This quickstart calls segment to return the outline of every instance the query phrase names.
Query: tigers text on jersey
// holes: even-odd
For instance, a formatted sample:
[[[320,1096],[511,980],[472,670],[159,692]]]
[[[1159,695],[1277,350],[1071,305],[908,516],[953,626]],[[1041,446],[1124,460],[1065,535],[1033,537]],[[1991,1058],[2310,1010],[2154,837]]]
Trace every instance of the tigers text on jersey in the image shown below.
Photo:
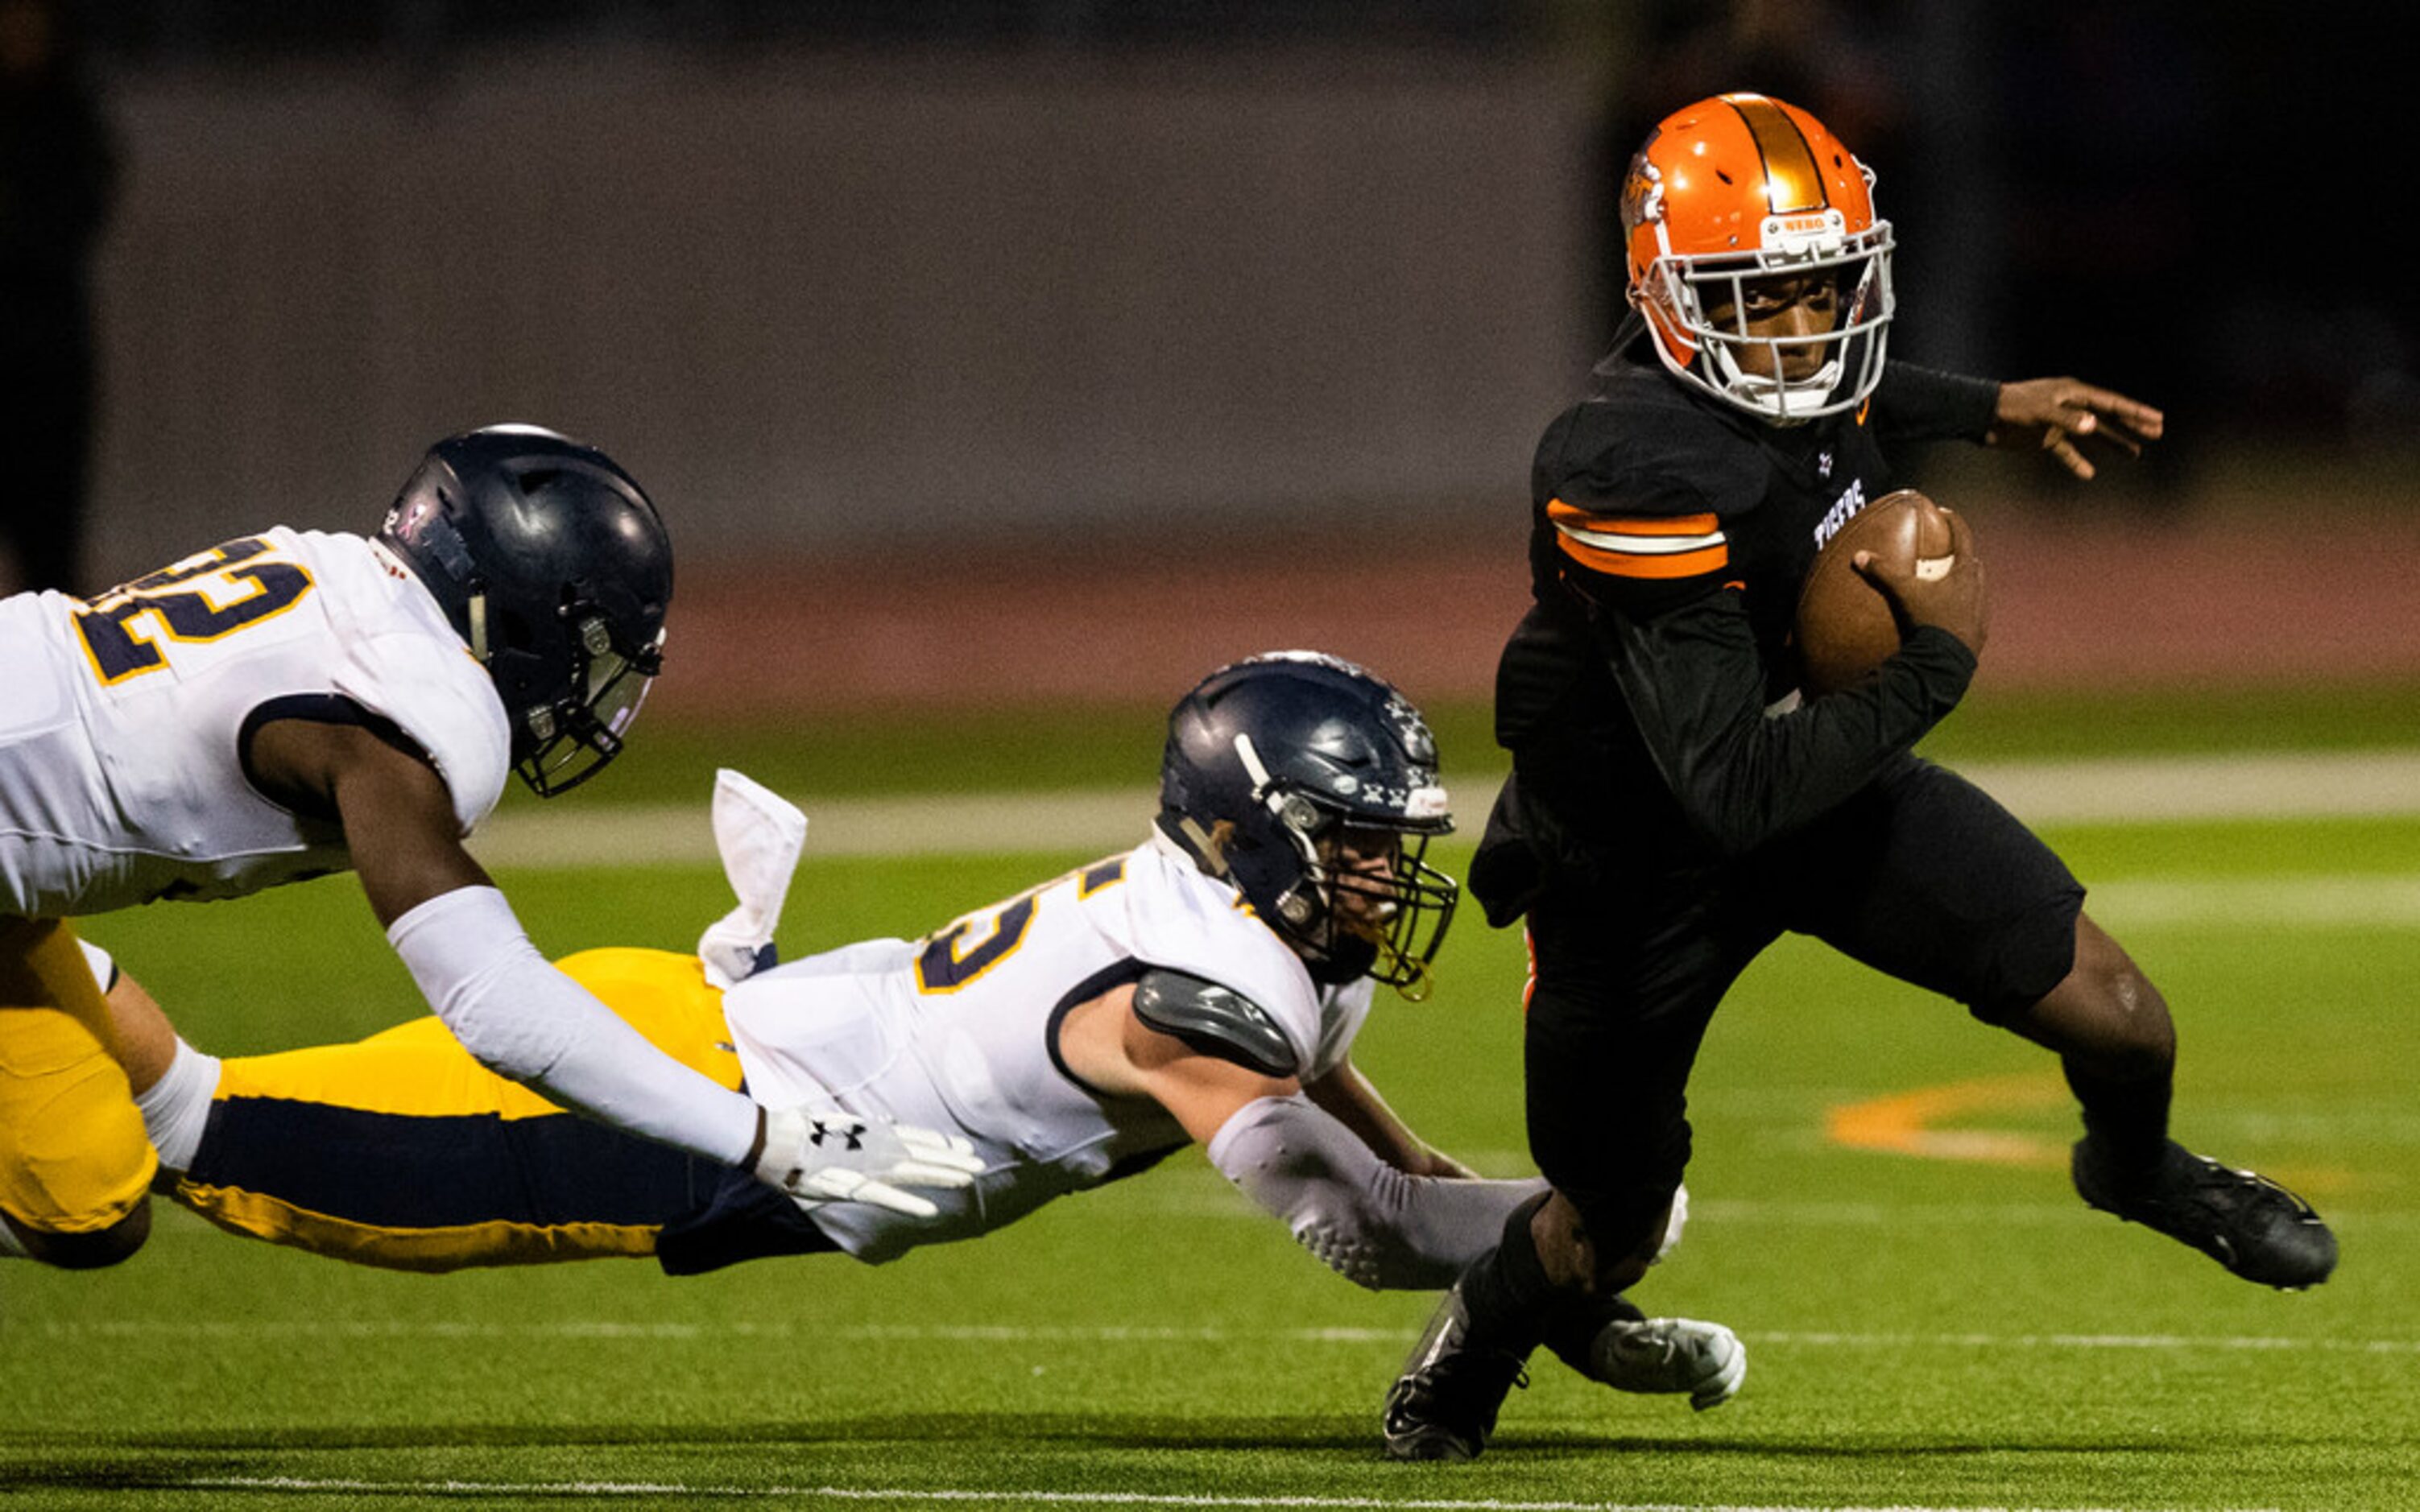
[[[1130,853],[1071,872],[918,941],[871,940],[784,964],[743,980],[725,993],[724,1011],[752,1096],[767,1105],[831,1104],[968,1136],[988,1166],[970,1190],[924,1192],[942,1208],[938,1220],[916,1220],[858,1202],[821,1207],[814,1218],[836,1242],[863,1260],[887,1260],[915,1244],[967,1238],[999,1227],[1059,1195],[1126,1175],[1187,1141],[1176,1120],[1150,1100],[1103,1097],[1078,1083],[1058,1057],[1057,1033],[1065,1011],[1157,965],[1215,980],[1263,1008],[1292,1047],[1297,1079],[1311,1080],[1341,1063],[1372,1004],[1372,981],[1321,990],[1294,953],[1226,885],[1202,874],[1188,859],[1156,838]]]
[[[492,684],[422,586],[400,563],[365,537],[274,528],[222,545],[85,601],[50,591],[0,600],[0,647],[13,688],[0,714],[0,911],[47,918],[92,914],[160,899],[235,897],[351,865],[334,820],[299,815],[258,794],[243,770],[250,732],[273,717],[387,720],[428,756],[446,783],[464,833],[495,806],[508,767],[509,730]]]

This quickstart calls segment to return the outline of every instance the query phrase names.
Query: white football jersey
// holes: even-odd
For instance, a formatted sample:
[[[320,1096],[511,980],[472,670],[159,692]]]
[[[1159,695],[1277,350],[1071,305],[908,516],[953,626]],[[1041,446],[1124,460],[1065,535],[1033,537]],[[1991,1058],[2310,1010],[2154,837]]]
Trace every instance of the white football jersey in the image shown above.
[[[164,898],[229,898],[351,865],[334,820],[301,816],[259,795],[241,765],[247,730],[284,712],[344,717],[352,708],[389,722],[429,756],[446,783],[465,834],[494,807],[510,765],[507,719],[491,684],[427,592],[393,555],[364,537],[275,528],[225,544],[86,601],[49,591],[0,600],[0,652],[11,690],[0,708],[0,912],[69,918]]]
[[[1069,872],[917,941],[876,939],[786,964],[739,981],[724,995],[723,1010],[752,1096],[768,1106],[824,1103],[965,1135],[987,1164],[971,1189],[924,1192],[943,1209],[939,1220],[914,1220],[861,1203],[824,1206],[814,1218],[844,1249],[869,1262],[892,1258],[914,1245],[971,1237],[1003,1226],[1058,1196],[1129,1173],[1188,1141],[1180,1125],[1156,1103],[1100,1095],[1078,1081],[1060,1059],[1056,1034],[1064,1012],[1156,965],[1214,980],[1259,1005],[1288,1039],[1298,1080],[1313,1080],[1341,1062],[1372,1005],[1371,980],[1322,990],[1296,956],[1228,885],[1207,877],[1174,848],[1156,839],[1132,852]]]

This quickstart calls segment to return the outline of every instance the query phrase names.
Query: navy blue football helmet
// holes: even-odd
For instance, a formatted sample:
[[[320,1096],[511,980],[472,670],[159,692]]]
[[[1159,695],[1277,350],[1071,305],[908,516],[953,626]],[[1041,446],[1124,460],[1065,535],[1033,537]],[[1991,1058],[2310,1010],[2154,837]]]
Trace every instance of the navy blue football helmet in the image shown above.
[[[377,539],[411,567],[491,677],[509,718],[514,769],[541,797],[562,793],[593,776],[617,754],[660,662],[672,580],[670,542],[655,507],[636,483],[603,453],[551,431],[528,425],[495,425],[444,440],[431,448],[390,507]]]
[[[1185,697],[1172,711],[1162,767],[1158,825],[1206,873],[1232,881],[1254,910],[1297,950],[1318,981],[1335,984],[1368,975],[1414,997],[1426,996],[1431,962],[1447,931],[1458,895],[1458,883],[1423,860],[1429,840],[1453,827],[1436,775],[1435,743],[1419,712],[1395,687],[1356,665],[1323,654],[1297,651],[1266,654],[1218,670]]]

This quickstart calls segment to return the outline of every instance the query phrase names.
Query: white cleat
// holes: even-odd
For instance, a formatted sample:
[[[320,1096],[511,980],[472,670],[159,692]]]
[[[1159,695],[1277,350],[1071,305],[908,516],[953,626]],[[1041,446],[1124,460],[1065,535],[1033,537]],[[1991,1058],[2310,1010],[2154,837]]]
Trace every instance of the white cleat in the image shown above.
[[[1586,1373],[1591,1379],[1621,1391],[1647,1394],[1687,1394],[1694,1410],[1704,1411],[1728,1402],[1741,1388],[1746,1370],[1746,1350],[1735,1334],[1724,1325],[1686,1319],[1669,1318],[1609,1321],[1591,1341]]]

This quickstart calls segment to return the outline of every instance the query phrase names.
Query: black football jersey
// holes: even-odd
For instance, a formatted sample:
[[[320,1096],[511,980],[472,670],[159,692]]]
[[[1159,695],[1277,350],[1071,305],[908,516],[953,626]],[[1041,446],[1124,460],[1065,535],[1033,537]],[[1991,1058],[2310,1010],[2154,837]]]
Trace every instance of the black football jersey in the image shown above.
[[[1965,646],[1942,630],[1917,629],[1874,679],[1824,699],[1798,703],[1790,633],[1801,585],[1823,542],[1891,486],[1885,444],[1983,434],[1998,385],[1894,363],[1868,407],[1792,427],[1770,426],[1683,385],[1666,373],[1634,327],[1596,371],[1590,393],[1547,426],[1533,466],[1531,559],[1534,602],[1498,662],[1497,737],[1514,755],[1514,779],[1492,821],[1471,885],[1493,920],[1507,922],[1542,877],[1567,869],[1661,871],[1714,864],[1806,823],[1843,800],[1903,754],[1962,694],[1975,664]]]

